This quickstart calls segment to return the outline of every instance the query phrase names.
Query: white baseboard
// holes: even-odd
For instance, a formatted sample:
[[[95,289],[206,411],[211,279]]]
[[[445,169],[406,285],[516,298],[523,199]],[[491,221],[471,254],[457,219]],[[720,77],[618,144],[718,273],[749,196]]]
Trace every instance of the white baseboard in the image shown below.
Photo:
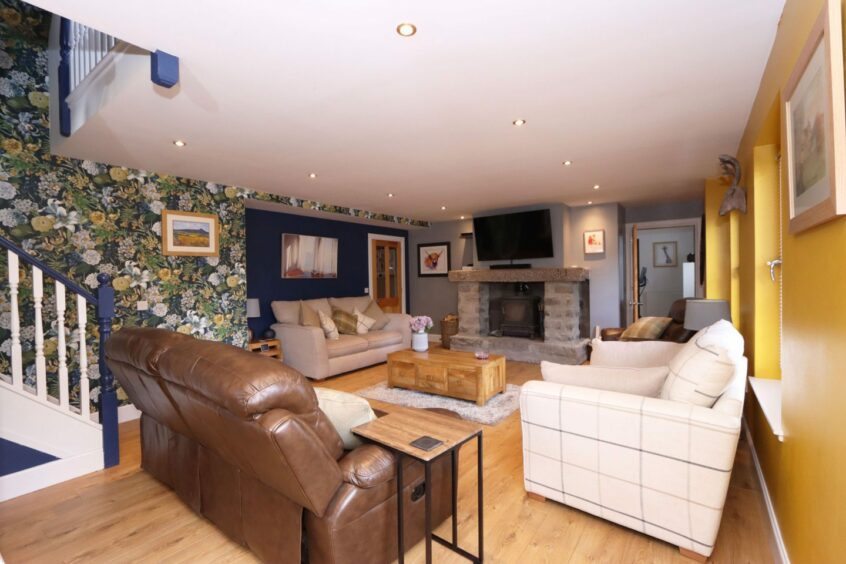
[[[749,445],[754,465],[761,488],[766,508],[775,540],[776,545],[782,564],[790,564],[790,560],[786,548],[769,491],[765,479],[755,447],[749,427],[745,419],[743,419],[743,427],[746,438]]]
[[[141,412],[132,404],[128,404],[118,407],[118,422],[121,423],[137,419],[141,417]]]
[[[4,501],[72,479],[104,468],[103,450],[98,450],[67,458],[57,460],[0,477],[0,503]]]

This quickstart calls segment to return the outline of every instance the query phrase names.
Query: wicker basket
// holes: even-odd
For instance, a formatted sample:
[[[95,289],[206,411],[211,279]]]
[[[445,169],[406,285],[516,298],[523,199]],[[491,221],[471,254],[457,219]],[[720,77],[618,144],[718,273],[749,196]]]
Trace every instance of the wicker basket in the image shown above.
[[[444,349],[450,349],[450,340],[451,336],[457,334],[458,332],[459,321],[457,316],[453,314],[449,314],[441,320],[441,343]]]

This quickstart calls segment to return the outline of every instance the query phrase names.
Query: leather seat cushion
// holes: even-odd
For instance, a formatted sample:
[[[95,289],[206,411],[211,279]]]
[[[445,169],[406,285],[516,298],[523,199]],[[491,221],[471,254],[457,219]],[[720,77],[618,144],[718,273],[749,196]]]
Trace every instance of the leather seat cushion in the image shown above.
[[[336,358],[368,350],[368,341],[360,336],[346,335],[341,334],[338,340],[326,340],[326,344],[329,358]]]
[[[380,330],[369,332],[360,336],[367,340],[369,350],[372,349],[399,344],[402,342],[402,334],[397,331]]]

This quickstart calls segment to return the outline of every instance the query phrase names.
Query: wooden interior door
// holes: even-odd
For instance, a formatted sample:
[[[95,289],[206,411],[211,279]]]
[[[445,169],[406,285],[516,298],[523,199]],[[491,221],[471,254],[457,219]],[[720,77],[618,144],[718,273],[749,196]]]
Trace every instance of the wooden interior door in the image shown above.
[[[633,322],[637,321],[640,316],[639,268],[639,249],[638,226],[633,224],[632,229],[631,259],[632,271],[632,281],[631,285],[632,289],[631,300],[629,304],[632,309],[632,318]]]
[[[372,262],[371,266],[372,272],[372,282],[374,286],[372,293],[376,302],[384,312],[401,313],[403,292],[402,285],[403,261],[400,243],[396,241],[382,240],[372,240]]]

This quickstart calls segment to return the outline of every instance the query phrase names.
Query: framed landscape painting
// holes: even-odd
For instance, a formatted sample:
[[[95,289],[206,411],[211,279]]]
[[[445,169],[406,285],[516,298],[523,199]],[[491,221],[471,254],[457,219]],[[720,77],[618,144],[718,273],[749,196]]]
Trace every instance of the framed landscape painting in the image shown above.
[[[584,245],[584,254],[605,254],[605,230],[590,230],[583,233]]]
[[[846,111],[844,107],[844,78],[842,48],[841,8],[839,0],[829,0],[825,5],[782,92],[783,108],[783,145],[786,149],[789,202],[790,231],[796,233],[846,213],[846,197],[844,185],[846,181]]]
[[[167,256],[219,256],[219,218],[215,215],[190,212],[163,210],[161,226],[163,254]]]
[[[418,277],[427,277],[448,276],[450,260],[450,242],[439,242],[441,243],[418,244]]]
[[[337,278],[338,246],[338,239],[334,238],[293,234],[282,234],[282,278],[291,279],[301,279],[305,278],[318,279],[326,279]]]

